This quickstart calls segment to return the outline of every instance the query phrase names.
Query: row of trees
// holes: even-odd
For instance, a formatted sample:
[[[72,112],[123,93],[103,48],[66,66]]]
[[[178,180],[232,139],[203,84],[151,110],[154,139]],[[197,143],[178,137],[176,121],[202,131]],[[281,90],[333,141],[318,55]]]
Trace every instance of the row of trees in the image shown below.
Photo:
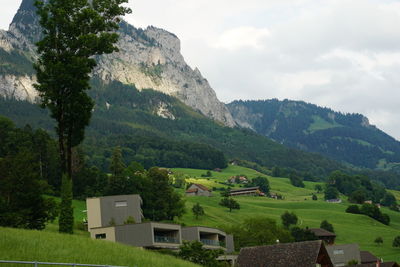
[[[11,121],[1,116],[0,118],[0,225],[5,226],[21,228],[38,229],[43,229],[48,221],[54,220],[57,215],[57,206],[54,200],[43,195],[53,193],[53,192],[47,181],[54,182],[54,177],[59,177],[57,155],[54,149],[54,142],[44,131],[40,130],[34,131],[28,126],[23,129],[16,128]]]

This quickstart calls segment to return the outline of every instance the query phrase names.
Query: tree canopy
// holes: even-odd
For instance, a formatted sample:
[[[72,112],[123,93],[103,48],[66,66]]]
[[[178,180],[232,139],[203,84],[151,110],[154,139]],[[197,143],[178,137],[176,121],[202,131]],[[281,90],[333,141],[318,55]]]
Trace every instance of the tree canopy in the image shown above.
[[[71,185],[63,185],[63,189],[72,188],[72,178],[72,148],[80,144],[84,138],[85,127],[89,124],[94,103],[87,93],[90,88],[90,73],[96,65],[94,55],[108,54],[118,50],[114,44],[118,41],[118,35],[115,31],[119,28],[120,16],[130,12],[130,9],[120,6],[125,0],[63,0],[41,1],[37,0],[35,4],[42,29],[42,38],[37,44],[38,59],[34,65],[37,75],[37,82],[34,86],[38,92],[42,107],[50,109],[51,117],[57,121],[56,131],[58,138],[62,177],[66,177],[62,181]],[[73,204],[68,199],[62,199],[63,207],[60,214],[60,231],[63,231],[65,222],[73,222],[71,209]],[[65,192],[62,196],[70,195]]]

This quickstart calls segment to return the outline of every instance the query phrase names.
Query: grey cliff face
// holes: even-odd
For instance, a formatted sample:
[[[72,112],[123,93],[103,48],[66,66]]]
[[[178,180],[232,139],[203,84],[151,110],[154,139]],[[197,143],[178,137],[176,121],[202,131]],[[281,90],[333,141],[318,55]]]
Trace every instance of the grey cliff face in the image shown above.
[[[180,52],[180,40],[173,34],[161,29],[150,27],[144,30],[136,28],[123,21],[119,30],[120,38],[118,44],[119,52],[98,57],[98,65],[93,73],[107,83],[115,79],[125,84],[134,84],[138,90],[150,88],[178,98],[186,104],[206,116],[222,123],[227,126],[232,127],[236,125],[227,107],[217,99],[216,94],[207,81],[197,69],[193,70],[186,63]],[[35,43],[40,37],[40,27],[32,4],[34,0],[24,0],[21,5],[10,26],[9,31],[0,31],[0,48],[9,53],[14,50],[23,51],[23,54],[31,58],[35,57]],[[37,95],[32,86],[29,87],[27,80],[33,82],[35,78],[31,75],[0,74],[0,95],[7,96],[16,95],[20,99],[26,99],[33,101]]]

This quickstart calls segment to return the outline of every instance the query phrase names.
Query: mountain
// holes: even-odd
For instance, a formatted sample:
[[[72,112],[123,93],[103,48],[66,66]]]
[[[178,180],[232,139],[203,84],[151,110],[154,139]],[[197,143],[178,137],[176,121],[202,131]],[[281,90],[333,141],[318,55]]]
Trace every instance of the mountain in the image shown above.
[[[124,160],[128,163],[134,160],[140,162],[147,167],[156,166],[203,168],[225,167],[227,159],[238,159],[254,162],[244,164],[256,166],[260,169],[280,167],[285,175],[294,171],[309,179],[322,178],[335,170],[352,172],[356,171],[339,162],[317,154],[289,148],[251,130],[238,128],[227,107],[216,99],[215,93],[197,69],[192,70],[185,62],[179,51],[179,39],[173,34],[157,28],[137,29],[123,21],[119,32],[121,37],[118,44],[120,52],[97,58],[98,66],[94,72],[90,94],[96,104],[82,147],[87,157],[87,163],[108,171],[110,155],[116,146],[122,146]],[[13,20],[8,31],[0,31],[0,97],[0,114],[10,118],[20,127],[30,124],[34,128],[43,128],[54,134],[54,122],[50,117],[47,110],[40,109],[36,103],[36,93],[32,85],[36,79],[32,63],[36,56],[34,43],[40,38],[40,30],[31,0],[24,0]],[[381,174],[377,180],[394,188],[400,185],[400,181],[395,173],[388,176],[386,172]]]
[[[180,51],[180,41],[175,35],[164,30],[149,26],[146,30],[136,28],[126,22],[121,22],[119,31],[120,37],[117,45],[120,51],[109,55],[105,55],[97,58],[98,65],[93,75],[105,82],[119,81],[125,84],[134,84],[136,88],[140,90],[148,88],[176,97],[189,106],[210,118],[220,122],[232,128],[235,124],[225,105],[218,100],[214,91],[197,68],[193,69],[187,65]],[[32,67],[32,61],[36,56],[34,43],[40,39],[41,31],[33,4],[35,0],[23,0],[21,5],[11,24],[8,31],[0,31],[0,95],[34,102],[37,94],[32,85],[35,80],[35,76]]]
[[[345,162],[355,166],[375,169],[392,169],[400,166],[400,142],[385,133],[369,123],[367,118],[359,114],[345,114],[300,101],[296,101],[271,99],[258,101],[235,101],[227,105],[238,125],[251,129],[280,143],[301,150],[323,154],[333,159]]]

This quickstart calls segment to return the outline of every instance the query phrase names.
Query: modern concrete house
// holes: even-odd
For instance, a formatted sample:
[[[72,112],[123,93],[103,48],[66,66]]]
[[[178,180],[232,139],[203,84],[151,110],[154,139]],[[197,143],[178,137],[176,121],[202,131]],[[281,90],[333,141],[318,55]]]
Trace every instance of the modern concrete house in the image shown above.
[[[106,227],[116,225],[122,225],[128,221],[132,222],[132,218],[135,223],[141,223],[143,216],[141,208],[142,202],[140,195],[119,195],[115,196],[109,196],[93,198],[86,198],[87,209],[88,229],[96,228],[101,227]]]
[[[117,242],[133,246],[142,247],[152,249],[159,249],[163,248],[174,249],[179,249],[179,247],[182,243],[181,230],[181,226],[176,224],[172,224],[152,222],[144,222],[146,223],[131,224],[103,227],[90,229],[91,238],[96,239],[103,239],[115,242]]]
[[[212,196],[211,190],[204,186],[205,185],[197,184],[192,184],[186,191],[186,196]]]
[[[192,227],[182,227],[182,236],[183,240],[190,241],[198,241],[202,243],[204,248],[211,249],[222,249],[226,252],[229,253],[234,251],[234,244],[232,235],[228,235],[224,232],[218,229],[214,228],[205,227],[197,226]]]

